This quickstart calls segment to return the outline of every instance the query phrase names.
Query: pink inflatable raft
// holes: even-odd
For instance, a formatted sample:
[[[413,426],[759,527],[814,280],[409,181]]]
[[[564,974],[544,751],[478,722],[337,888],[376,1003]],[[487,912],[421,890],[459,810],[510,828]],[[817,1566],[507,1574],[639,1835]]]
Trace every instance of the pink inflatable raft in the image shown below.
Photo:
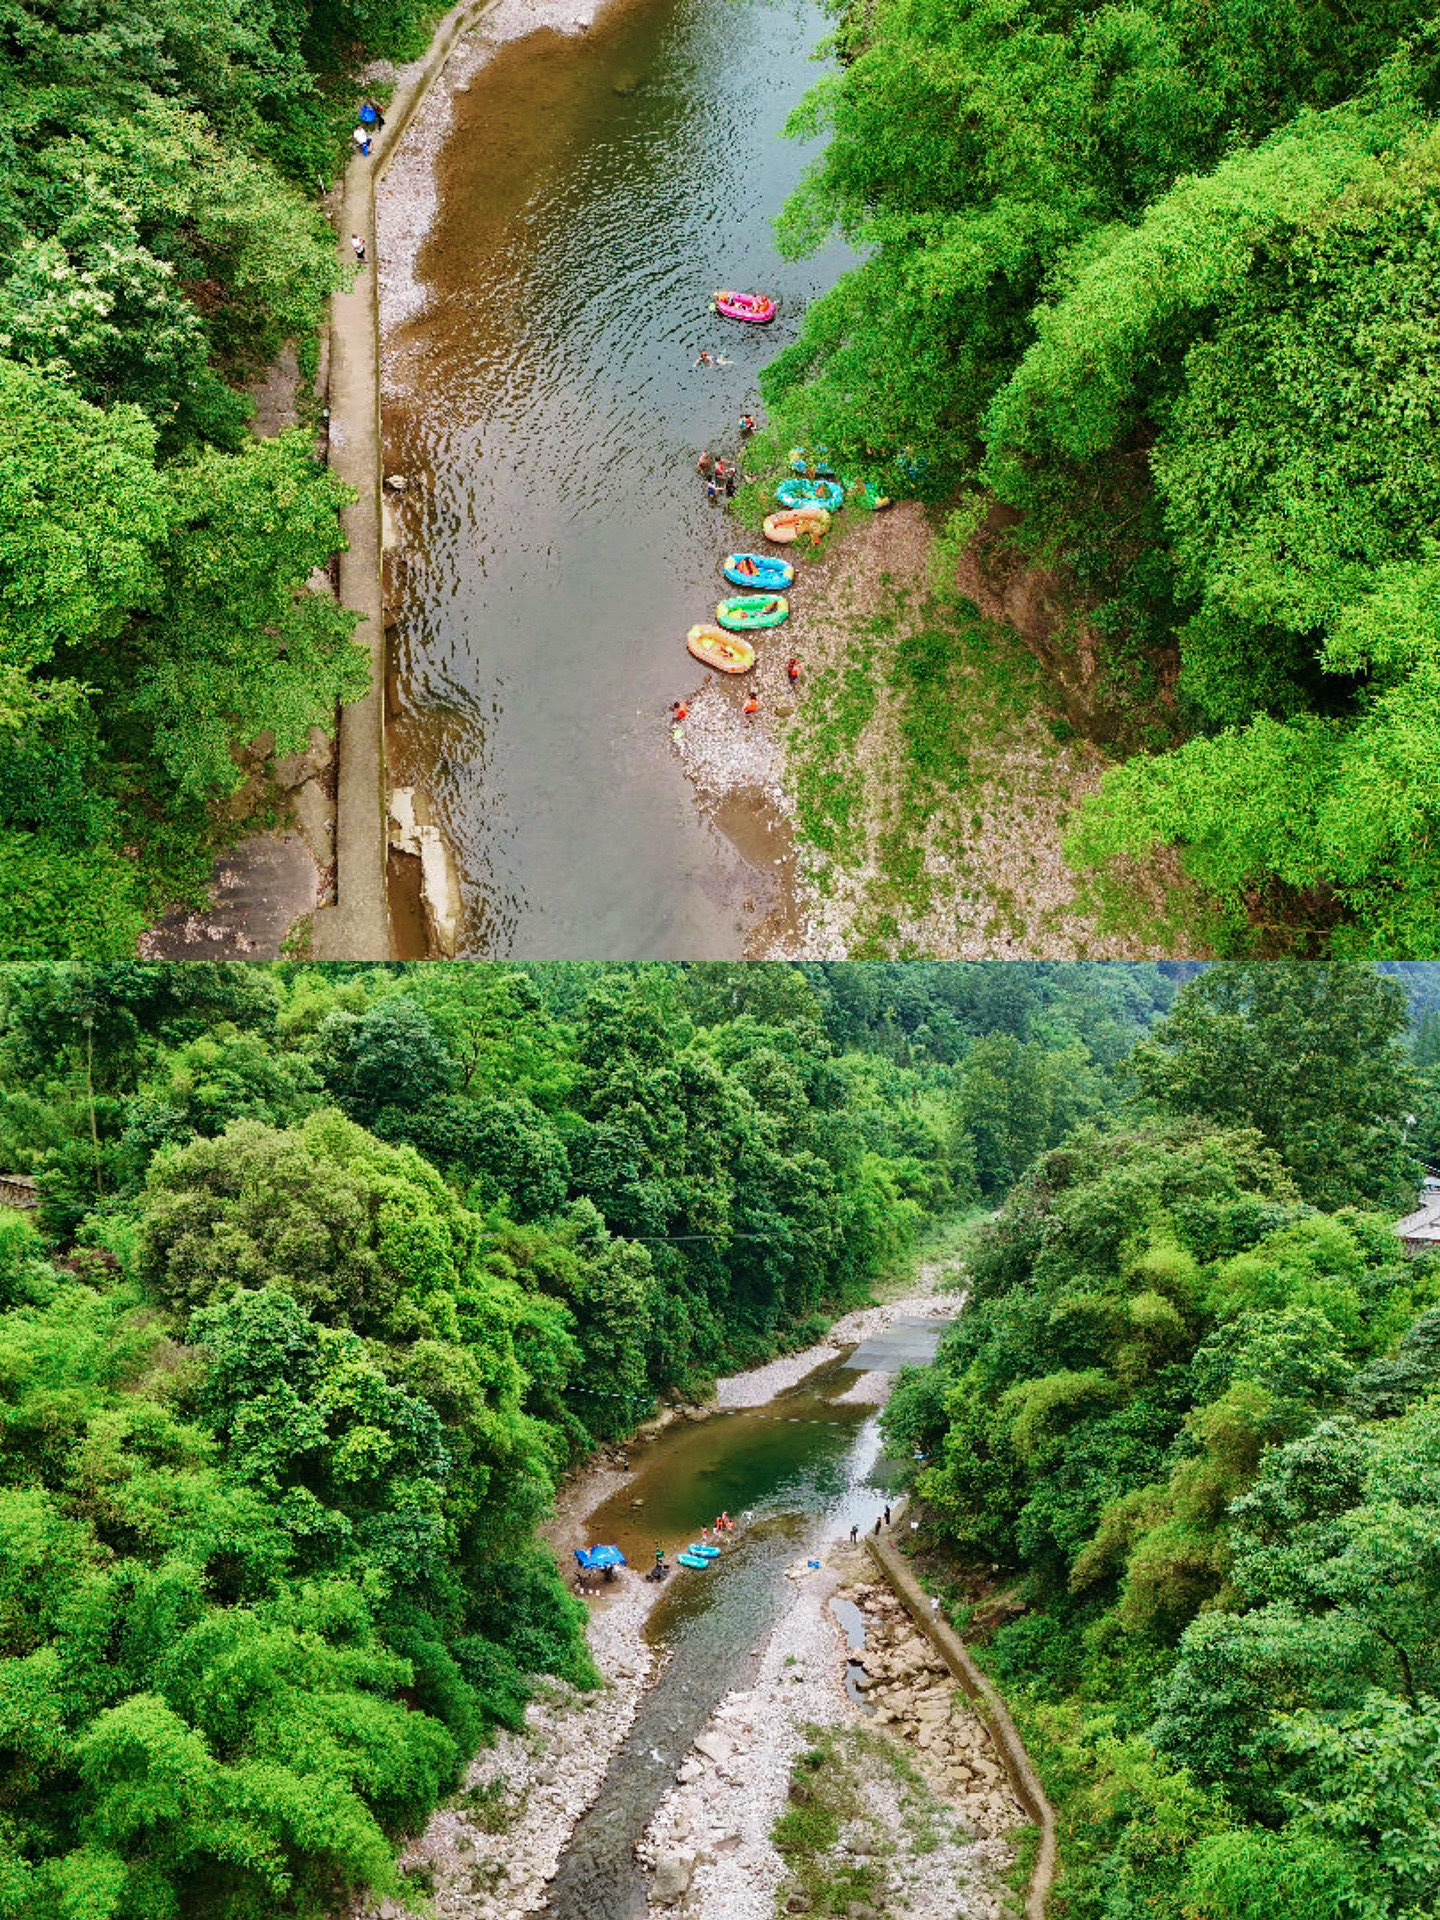
[[[776,304],[770,296],[727,290],[717,290],[712,297],[713,309],[722,316],[757,325],[767,324],[775,318]]]

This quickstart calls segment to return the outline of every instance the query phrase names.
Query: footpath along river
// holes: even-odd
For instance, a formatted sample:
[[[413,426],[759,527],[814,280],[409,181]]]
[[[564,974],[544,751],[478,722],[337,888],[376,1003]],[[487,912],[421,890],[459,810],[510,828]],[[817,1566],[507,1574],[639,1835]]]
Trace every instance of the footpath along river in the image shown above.
[[[433,210],[393,170],[380,196],[382,259],[430,214],[412,270],[384,293],[386,468],[409,483],[391,502],[391,780],[425,794],[457,857],[465,906],[461,952],[472,957],[734,957],[783,943],[796,911],[790,826],[763,785],[712,806],[699,802],[670,737],[667,707],[706,677],[684,650],[684,633],[726,592],[717,563],[736,535],[724,512],[708,505],[694,470],[698,448],[735,449],[739,414],[755,407],[757,370],[794,336],[806,304],[833,282],[851,257],[838,245],[798,265],[779,260],[770,223],[814,152],[780,135],[788,113],[824,70],[812,57],[829,24],[814,0],[612,0],[585,34],[542,29],[457,61],[461,78],[434,163]],[[722,322],[706,311],[715,286],[761,287],[779,297],[780,317],[766,330]],[[702,346],[732,364],[695,367]]]

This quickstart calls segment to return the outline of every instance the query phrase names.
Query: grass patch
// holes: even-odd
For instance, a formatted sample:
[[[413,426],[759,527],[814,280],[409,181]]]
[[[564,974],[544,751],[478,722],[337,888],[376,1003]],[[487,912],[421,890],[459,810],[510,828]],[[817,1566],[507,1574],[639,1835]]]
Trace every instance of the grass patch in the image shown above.
[[[509,1830],[524,1811],[525,1795],[514,1806],[507,1802],[505,1784],[501,1779],[482,1782],[455,1795],[450,1803],[456,1810],[464,1813],[469,1824],[488,1834],[498,1834]]]
[[[856,745],[874,713],[877,693],[867,662],[849,664],[807,711],[808,723],[797,769],[796,796],[801,831],[812,844],[835,859],[852,862],[864,856],[865,783],[856,758]]]
[[[883,1870],[868,1857],[838,1860],[832,1856],[843,1824],[859,1816],[861,1809],[849,1745],[836,1730],[811,1726],[806,1730],[814,1745],[797,1759],[792,1769],[792,1795],[796,1797],[772,1828],[772,1840],[792,1876],[777,1894],[777,1913],[784,1913],[786,1898],[798,1889],[807,1896],[811,1913],[842,1916],[852,1900],[874,1904],[884,1880]]]

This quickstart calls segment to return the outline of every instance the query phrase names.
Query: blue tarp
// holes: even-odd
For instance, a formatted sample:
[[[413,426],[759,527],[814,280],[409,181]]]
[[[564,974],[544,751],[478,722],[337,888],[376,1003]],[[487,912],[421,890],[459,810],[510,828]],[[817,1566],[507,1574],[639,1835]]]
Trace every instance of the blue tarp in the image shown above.
[[[617,1547],[610,1545],[602,1545],[589,1549],[575,1549],[575,1556],[582,1568],[594,1570],[603,1570],[610,1567],[623,1566],[627,1564],[624,1556]]]
[[[378,117],[376,109],[371,105],[367,103],[360,108],[358,117],[361,123],[367,126],[372,126],[377,123]]]

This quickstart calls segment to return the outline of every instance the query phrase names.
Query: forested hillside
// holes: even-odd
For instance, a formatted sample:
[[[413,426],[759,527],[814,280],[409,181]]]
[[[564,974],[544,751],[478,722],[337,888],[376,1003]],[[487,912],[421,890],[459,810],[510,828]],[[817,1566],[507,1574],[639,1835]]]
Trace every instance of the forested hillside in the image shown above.
[[[1391,1228],[1418,1185],[1411,1113],[1434,1131],[1440,1096],[1433,1043],[1417,1046],[1397,986],[1360,970],[1218,969],[1191,983],[1133,1058],[1134,1100],[1120,1129],[1083,1128],[1038,1161],[985,1231],[970,1266],[972,1301],[933,1368],[906,1375],[886,1417],[893,1442],[926,1457],[917,1481],[957,1608],[1016,1711],[1060,1814],[1062,1871],[1049,1911],[1078,1920],[1413,1920],[1434,1913],[1440,1828],[1440,1257],[1406,1255]]]
[[[1070,856],[1103,885],[1155,844],[1177,848],[1196,927],[1220,944],[1415,956],[1436,951],[1440,617],[1432,534],[1437,505],[1435,327],[1437,38],[1429,9],[1394,0],[1340,7],[1299,0],[1056,5],[1049,0],[859,0],[838,10],[841,71],[814,90],[794,129],[829,141],[781,223],[783,244],[802,252],[838,226],[869,257],[816,304],[763,383],[783,444],[800,438],[950,503],[957,546],[999,504],[1012,563],[1035,567],[1068,610],[1052,636],[1103,717],[1102,738],[1127,738],[1134,752],[1082,809]]]
[[[0,970],[0,1170],[38,1180],[35,1218],[0,1212],[0,1914],[61,1920],[275,1920],[332,1913],[356,1887],[394,1888],[394,1841],[422,1824],[492,1724],[517,1725],[536,1673],[590,1679],[579,1608],[532,1537],[566,1466],[717,1373],[804,1342],[906,1258],[927,1223],[1004,1192],[1034,1154],[1119,1106],[1118,1064],[1170,1000],[1170,983],[1151,968],[430,967],[385,969],[115,965]]]
[[[303,749],[309,724],[333,725],[335,701],[357,695],[368,677],[347,615],[304,583],[334,550],[342,491],[313,459],[310,431],[253,442],[242,383],[291,338],[312,373],[318,326],[341,270],[314,197],[334,175],[356,104],[346,76],[370,51],[405,51],[433,12],[416,0],[244,6],[233,0],[103,0],[78,8],[15,0],[0,22],[0,895],[0,958],[126,955],[158,903],[193,891],[207,872],[211,807],[241,783],[230,749],[272,729],[281,753]]]

